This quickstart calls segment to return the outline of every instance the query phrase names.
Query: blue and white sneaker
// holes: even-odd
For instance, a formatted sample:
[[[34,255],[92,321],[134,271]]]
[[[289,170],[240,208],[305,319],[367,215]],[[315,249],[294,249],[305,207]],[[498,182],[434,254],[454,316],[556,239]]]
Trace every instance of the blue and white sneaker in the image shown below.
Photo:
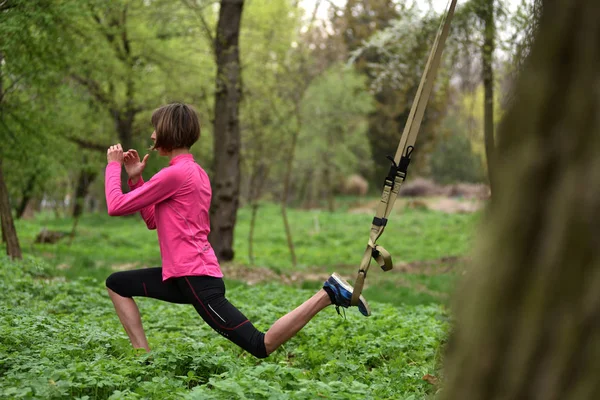
[[[332,302],[336,307],[339,314],[339,306],[346,308],[350,307],[350,304],[353,292],[353,288],[347,281],[340,277],[337,273],[333,273],[324,284],[323,288],[329,295]],[[371,314],[370,308],[365,298],[361,295],[359,298],[358,309],[365,316],[370,316]]]

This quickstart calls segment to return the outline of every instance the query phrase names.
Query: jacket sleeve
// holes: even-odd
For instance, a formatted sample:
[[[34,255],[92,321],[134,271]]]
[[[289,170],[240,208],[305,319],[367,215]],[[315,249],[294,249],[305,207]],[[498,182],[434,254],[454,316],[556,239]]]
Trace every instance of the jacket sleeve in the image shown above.
[[[149,230],[156,229],[155,214],[155,205],[151,205],[144,208],[139,211]],[[131,179],[128,180],[128,185],[132,191],[140,187],[145,183],[141,176],[136,184],[132,184]]]
[[[105,192],[108,214],[112,216],[119,216],[131,214],[140,211],[163,201],[175,194],[183,183],[182,177],[174,172],[171,168],[166,168],[160,171],[147,182],[128,193],[123,195],[121,185],[121,165],[117,162],[111,162],[106,166],[105,185]]]

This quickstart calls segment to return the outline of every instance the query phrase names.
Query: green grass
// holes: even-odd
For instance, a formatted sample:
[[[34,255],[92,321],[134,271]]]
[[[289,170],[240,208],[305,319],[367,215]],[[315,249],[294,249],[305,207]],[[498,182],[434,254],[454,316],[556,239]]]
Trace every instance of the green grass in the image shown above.
[[[83,275],[99,277],[105,276],[115,266],[122,266],[128,264],[135,266],[160,266],[161,262],[156,231],[149,231],[139,216],[133,216],[118,218],[114,218],[104,214],[85,214],[80,220],[75,238],[71,244],[68,238],[63,238],[55,244],[34,244],[35,238],[43,228],[68,233],[70,232],[73,224],[73,218],[54,218],[46,214],[40,214],[34,220],[22,221],[17,221],[17,228],[22,247],[25,253],[43,257],[51,264],[56,266],[64,265],[69,267],[62,272],[69,278]]]
[[[43,226],[52,230],[69,232],[73,223],[71,218],[56,219],[48,216],[38,216],[34,221],[18,221],[17,228],[25,251],[50,258],[53,264],[69,263],[87,267],[97,267],[131,263],[147,266],[160,265],[160,257],[155,231],[148,231],[139,217],[113,218],[103,214],[87,214],[81,219],[75,240],[69,246],[67,238],[54,245],[34,245],[33,241]],[[354,214],[343,211],[333,212],[290,209],[288,213],[292,230],[299,267],[354,265],[361,259],[368,238],[372,216],[367,214]],[[478,214],[446,214],[438,212],[406,209],[399,215],[392,213],[389,224],[379,242],[392,253],[395,262],[406,261],[430,260],[448,256],[463,255],[468,250],[471,240],[473,229],[478,218]],[[292,265],[279,207],[270,203],[260,207],[254,235],[254,264],[281,270],[291,269]],[[243,208],[239,210],[235,234],[235,246],[236,264],[251,265],[248,255],[248,239],[250,220],[250,209]]]
[[[338,316],[333,309],[324,310],[295,337],[267,359],[258,361],[211,330],[190,306],[169,304],[150,299],[138,300],[153,352],[151,356],[134,354],[119,323],[101,282],[92,278],[65,281],[54,278],[54,269],[32,257],[16,264],[0,257],[0,398],[21,399],[139,399],[144,398],[187,399],[313,399],[318,397],[337,399],[424,399],[436,389],[421,378],[427,374],[437,375],[442,345],[447,335],[447,313],[442,305],[417,306],[407,305],[399,307],[373,302],[374,316],[365,319],[355,310],[348,310],[347,321]],[[227,296],[262,330],[266,330],[273,321],[310,296],[312,292],[275,284],[248,286],[238,284]]]
[[[354,214],[343,211],[330,213],[326,211],[318,210],[308,211],[292,209],[288,211],[299,268],[328,265],[332,266],[354,264],[360,261],[368,239],[373,215],[365,214]],[[475,224],[478,219],[478,214],[446,214],[438,212],[406,209],[399,215],[393,212],[384,233],[378,242],[393,254],[395,262],[437,259],[446,256],[462,255],[468,250]],[[254,236],[254,247],[255,263],[258,265],[283,269],[293,268],[288,248],[282,219],[279,207],[268,204],[259,209],[258,220]],[[235,249],[237,262],[249,265],[248,252],[248,239],[250,219],[250,209],[240,209],[235,235]]]

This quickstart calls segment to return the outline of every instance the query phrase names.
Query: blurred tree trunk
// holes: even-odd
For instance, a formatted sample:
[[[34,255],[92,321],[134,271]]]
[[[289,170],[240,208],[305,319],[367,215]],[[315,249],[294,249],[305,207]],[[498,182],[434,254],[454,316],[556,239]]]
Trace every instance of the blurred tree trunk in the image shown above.
[[[0,225],[2,232],[2,236],[3,240],[6,244],[6,251],[10,258],[22,258],[21,250],[18,239],[17,233],[14,225],[7,187],[4,178],[2,167],[2,156],[0,153]],[[2,53],[0,51],[0,118],[3,116],[1,112],[3,104],[4,88],[3,83],[2,66],[4,58]]]
[[[133,124],[135,116],[138,112],[138,111],[132,108],[131,104],[133,101],[133,89],[132,91],[133,81],[128,82],[127,99],[127,105],[124,109],[116,110],[113,113],[114,120],[120,143],[125,151],[133,148]],[[121,172],[121,185],[123,192],[129,192],[129,187],[127,183],[128,177],[124,167]]]
[[[217,67],[215,108],[214,129],[214,148],[215,174],[213,180],[213,193],[210,211],[211,232],[208,238],[219,260],[224,261],[232,260],[234,256],[233,245],[233,236],[239,202],[240,166],[240,145],[239,104],[241,100],[241,88],[239,50],[238,43],[244,0],[221,0],[215,45],[215,51]]]
[[[298,67],[292,71],[290,68],[286,68],[287,72],[295,75],[298,79],[298,84],[290,94],[294,103],[293,112],[296,122],[295,128],[291,132],[292,137],[290,147],[286,157],[286,168],[284,176],[283,191],[281,201],[281,210],[287,242],[293,266],[297,267],[297,260],[291,228],[287,214],[287,206],[289,198],[289,193],[291,189],[291,184],[293,165],[297,144],[298,138],[302,130],[302,124],[301,101],[306,91],[315,77],[308,68],[306,56],[302,56],[299,60]],[[317,11],[320,5],[320,0],[316,0],[309,25],[309,28],[315,22]],[[302,54],[302,46],[298,46],[297,51]],[[296,3],[297,8],[300,3]]]
[[[37,171],[33,171],[35,172],[28,177],[26,185],[23,191],[23,196],[16,210],[16,218],[21,219],[30,201],[31,201],[37,177]]]
[[[76,219],[82,214],[84,210],[85,198],[89,192],[89,188],[95,178],[97,174],[94,170],[90,170],[87,164],[87,157],[84,156],[82,160],[82,167],[81,167],[75,192],[73,212],[72,216]]]
[[[493,65],[495,46],[495,41],[496,31],[494,13],[494,4],[495,0],[482,0],[480,6],[479,15],[484,25],[484,38],[482,50],[482,75],[484,87],[484,137],[486,157],[487,161],[488,177],[491,189],[493,194],[494,182],[493,160],[495,143],[494,136],[494,72]]]
[[[296,150],[297,140],[301,131],[301,116],[298,102],[296,102],[295,108],[296,112],[295,112],[297,121],[296,128],[292,133],[291,142],[286,164],[281,202],[281,210],[288,247],[293,266],[297,266],[297,261],[291,228],[287,214],[287,206],[289,198],[293,166],[293,160]]]
[[[600,8],[596,0],[554,0],[552,7],[544,5],[538,35],[517,84],[514,100],[500,126],[495,164],[497,189],[473,263],[458,294],[455,312],[456,322],[445,361],[445,381],[442,399],[494,400],[499,399],[582,400],[600,398],[600,307],[600,128],[598,83],[600,78]]]
[[[6,251],[9,257],[21,259],[22,255],[20,246],[11,211],[9,200],[8,192],[4,178],[2,166],[2,160],[0,157],[0,219],[3,236],[6,243]],[[0,91],[2,88],[0,84]]]
[[[261,159],[255,158],[253,163],[252,174],[250,179],[249,200],[249,204],[252,210],[248,240],[248,252],[249,260],[252,265],[254,264],[254,260],[253,241],[256,221],[258,212],[259,204],[258,202],[262,195],[263,188],[269,173],[269,165],[266,164],[265,160]]]

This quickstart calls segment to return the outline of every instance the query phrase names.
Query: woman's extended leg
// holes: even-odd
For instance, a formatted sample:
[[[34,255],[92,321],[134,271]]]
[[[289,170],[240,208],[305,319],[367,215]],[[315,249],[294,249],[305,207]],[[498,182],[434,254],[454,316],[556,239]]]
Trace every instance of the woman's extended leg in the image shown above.
[[[168,280],[164,282],[162,280],[162,267],[128,271],[117,272],[110,275],[106,281],[107,289],[119,318],[134,348],[142,348],[149,352],[150,350],[143,327],[139,310],[135,302],[132,297],[136,296],[141,297],[149,297],[174,303],[189,304],[185,297],[183,296],[174,282]]]
[[[296,334],[320,311],[332,303],[338,307],[349,307],[352,294],[352,286],[335,273],[325,283],[322,289],[301,305],[275,322],[266,334],[259,331],[253,325],[242,313],[225,298],[225,288],[222,279],[202,276],[191,276],[176,279],[181,291],[189,300],[203,319],[216,331],[256,357],[265,358],[280,346]],[[358,307],[361,313],[366,316],[370,315],[370,310],[366,301],[361,295]]]
[[[264,339],[267,355],[271,354],[274,351],[280,346],[295,335],[319,312],[326,307],[332,304],[331,300],[327,292],[323,288],[309,299],[292,311],[276,321],[267,332]]]
[[[324,284],[322,289],[301,305],[275,322],[265,335],[265,346],[268,355],[292,337],[310,321],[316,314],[329,305],[333,304],[337,307],[349,307],[353,291],[353,287],[336,273],[333,273]],[[370,309],[364,297],[360,295],[358,307],[360,312],[365,316],[370,316]]]

